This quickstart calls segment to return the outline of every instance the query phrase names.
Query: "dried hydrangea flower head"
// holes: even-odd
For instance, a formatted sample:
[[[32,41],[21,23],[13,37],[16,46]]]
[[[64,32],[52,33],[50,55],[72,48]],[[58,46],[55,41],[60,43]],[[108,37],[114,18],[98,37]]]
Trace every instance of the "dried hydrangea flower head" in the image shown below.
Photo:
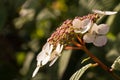
[[[52,34],[50,38],[48,38],[46,43],[43,47],[41,52],[38,54],[37,59],[37,66],[34,72],[33,73],[32,77],[34,77],[37,73],[39,69],[39,68],[43,66],[49,62],[50,62],[50,65],[48,66],[52,66],[61,54],[62,50],[70,44],[72,44],[73,41],[77,39],[76,38],[75,35],[78,34],[78,36],[82,39],[83,39],[84,42],[88,43],[92,43],[96,46],[102,46],[106,44],[107,40],[106,36],[104,35],[109,31],[109,27],[105,24],[102,24],[98,25],[97,26],[96,21],[99,17],[99,13],[101,12],[97,11],[93,11],[96,13],[92,14],[89,14],[85,16],[81,17],[76,17],[76,18],[72,20],[68,20],[64,21],[62,25],[56,29],[56,31]]]

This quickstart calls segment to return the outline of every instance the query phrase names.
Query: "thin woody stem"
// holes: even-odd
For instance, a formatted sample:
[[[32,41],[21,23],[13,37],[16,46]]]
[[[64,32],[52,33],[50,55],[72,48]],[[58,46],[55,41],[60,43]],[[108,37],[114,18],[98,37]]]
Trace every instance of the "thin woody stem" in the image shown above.
[[[77,46],[78,44],[78,42],[76,46],[82,48],[82,50],[84,50],[87,55],[89,55],[94,62],[98,63],[99,66],[106,71],[112,75],[116,80],[120,80],[120,77],[119,77],[114,73],[113,72],[111,69],[111,68],[108,67],[103,63],[96,57],[86,48],[84,41],[82,41],[81,37],[80,39],[78,35],[76,35],[76,36],[79,41],[81,46]],[[74,44],[75,44],[75,43],[74,42]]]
[[[71,49],[80,50],[82,48],[78,47],[67,46],[67,47],[64,48],[67,49]]]
[[[108,67],[103,63],[96,57],[84,46],[83,47],[83,51],[84,49],[85,53],[91,57],[91,60],[92,58],[94,62],[98,63],[99,66],[106,71],[112,75],[116,80],[120,80],[120,79],[116,74],[112,72],[110,68]]]
[[[93,61],[97,63],[100,67],[112,75],[116,80],[120,80],[120,77],[119,77],[114,73],[113,72],[111,69],[111,68],[108,67],[103,63],[89,51],[86,47],[84,41],[82,41],[81,37],[80,39],[78,35],[76,35],[76,36],[80,43],[73,41],[72,42],[75,46],[76,44],[76,46],[84,51],[85,51],[86,54],[90,56]]]
[[[77,43],[79,42],[73,41],[72,42],[73,44],[80,48],[82,47],[81,44]]]

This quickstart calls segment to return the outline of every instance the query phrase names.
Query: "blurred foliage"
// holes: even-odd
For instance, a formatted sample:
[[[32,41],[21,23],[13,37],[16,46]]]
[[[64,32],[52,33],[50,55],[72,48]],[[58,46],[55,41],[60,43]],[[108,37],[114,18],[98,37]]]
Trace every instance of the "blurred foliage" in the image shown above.
[[[36,55],[40,52],[41,48],[45,43],[47,39],[58,26],[60,26],[64,20],[68,19],[72,19],[76,16],[82,16],[91,13],[92,9],[107,10],[118,11],[118,14],[117,14],[113,16],[106,16],[99,22],[102,23],[107,23],[110,27],[110,31],[108,35],[108,39],[109,39],[108,43],[105,47],[97,48],[90,44],[87,44],[88,48],[102,61],[106,64],[106,65],[111,66],[116,57],[120,55],[120,19],[120,1],[118,0],[66,0],[0,0],[0,64],[0,79],[3,80],[68,80],[72,74],[83,66],[85,64],[81,64],[81,62],[87,55],[82,51],[65,51],[58,61],[51,67],[45,66],[41,68],[39,72],[35,78],[31,78],[33,70],[35,69],[36,65]],[[95,68],[87,71],[87,73],[80,79],[83,80],[111,80],[112,77],[102,69],[98,67]],[[102,74],[107,74],[105,75]]]

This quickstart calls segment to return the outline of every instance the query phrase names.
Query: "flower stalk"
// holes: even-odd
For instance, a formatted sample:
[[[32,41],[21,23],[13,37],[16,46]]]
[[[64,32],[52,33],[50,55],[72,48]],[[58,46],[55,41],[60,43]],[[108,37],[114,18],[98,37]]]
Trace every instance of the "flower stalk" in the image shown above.
[[[83,49],[87,55],[89,55],[94,62],[98,63],[99,66],[106,71],[113,76],[113,78],[117,79],[115,80],[120,80],[120,76],[119,78],[115,73],[112,73],[114,72],[110,70],[112,69],[108,67],[103,63],[96,57],[85,47],[87,46],[83,46]]]
[[[113,76],[113,77],[115,80],[120,80],[120,77],[118,77],[118,75],[115,74],[115,73],[113,73],[113,71],[111,70],[112,69],[105,65],[103,62],[100,61],[100,60],[90,52],[86,47],[84,43],[84,41],[82,41],[83,40],[78,37],[78,35],[76,35],[80,43],[79,45],[81,45],[81,46],[77,46],[78,44],[77,42],[76,43],[74,42],[73,44],[75,44],[77,46],[75,49],[80,49],[80,50],[83,50],[88,56],[91,57],[91,58],[94,62],[104,70],[109,73],[110,75]],[[71,47],[69,49],[71,48],[72,49]],[[74,47],[73,48],[74,49]],[[79,47],[77,48],[77,47]],[[82,44],[83,44],[83,45]]]

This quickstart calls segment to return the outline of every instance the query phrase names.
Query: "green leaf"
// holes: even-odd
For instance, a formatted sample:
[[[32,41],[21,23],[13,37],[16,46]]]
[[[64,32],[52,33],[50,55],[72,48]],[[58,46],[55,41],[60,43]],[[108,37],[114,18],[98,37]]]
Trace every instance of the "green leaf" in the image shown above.
[[[111,68],[114,70],[119,70],[120,72],[120,55],[119,58],[118,56],[112,65]]]
[[[73,74],[70,78],[69,80],[79,80],[83,74],[88,68],[92,67],[93,64],[90,63],[84,66]]]

